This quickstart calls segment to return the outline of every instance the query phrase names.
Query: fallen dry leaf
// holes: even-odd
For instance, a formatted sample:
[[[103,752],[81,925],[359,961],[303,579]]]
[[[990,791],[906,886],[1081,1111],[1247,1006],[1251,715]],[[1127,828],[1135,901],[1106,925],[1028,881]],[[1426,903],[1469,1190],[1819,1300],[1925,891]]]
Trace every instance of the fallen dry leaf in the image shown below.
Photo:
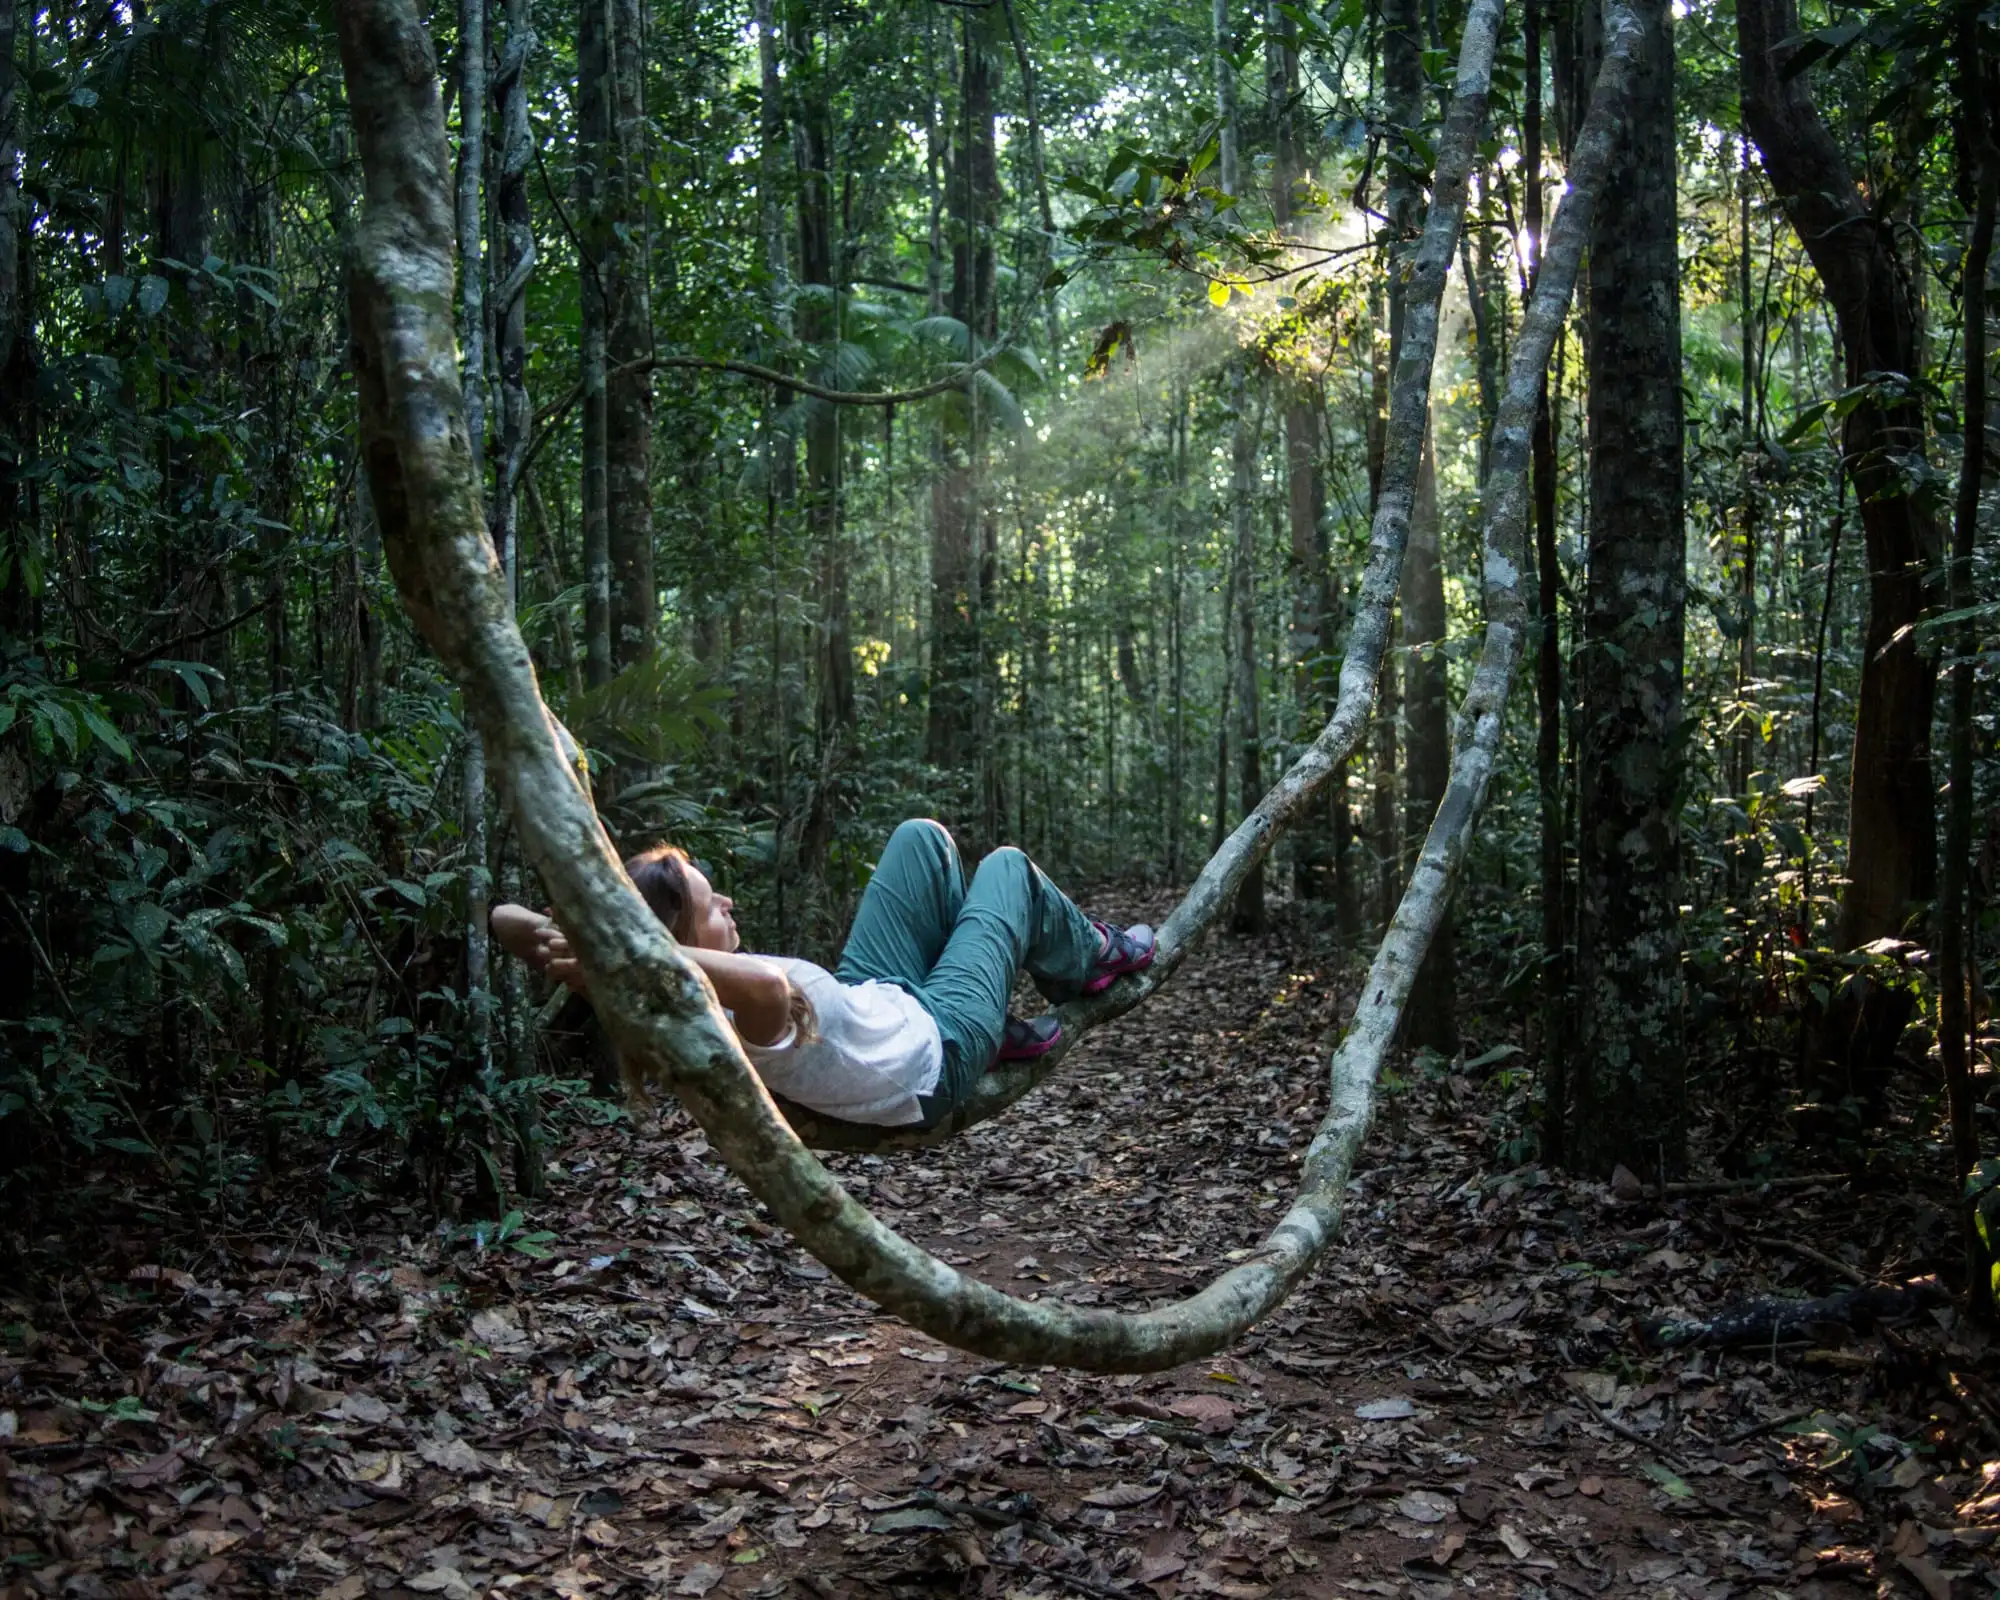
[[[1123,1509],[1145,1504],[1162,1493],[1163,1485],[1144,1485],[1125,1483],[1115,1483],[1085,1493],[1082,1497],[1083,1503],[1097,1507],[1113,1509]]]

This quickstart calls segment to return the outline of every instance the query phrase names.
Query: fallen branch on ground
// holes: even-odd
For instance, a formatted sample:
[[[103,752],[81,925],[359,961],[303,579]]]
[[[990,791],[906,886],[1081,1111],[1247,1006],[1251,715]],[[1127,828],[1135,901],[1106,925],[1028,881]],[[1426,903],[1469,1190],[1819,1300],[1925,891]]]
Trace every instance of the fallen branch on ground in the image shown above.
[[[1662,1319],[1641,1325],[1647,1340],[1665,1348],[1712,1347],[1765,1344],[1817,1338],[1832,1329],[1866,1330],[1879,1323],[1906,1319],[1931,1306],[1948,1302],[1949,1296],[1934,1280],[1921,1279],[1905,1286],[1869,1285],[1810,1300],[1763,1296],[1737,1302],[1706,1318]]]

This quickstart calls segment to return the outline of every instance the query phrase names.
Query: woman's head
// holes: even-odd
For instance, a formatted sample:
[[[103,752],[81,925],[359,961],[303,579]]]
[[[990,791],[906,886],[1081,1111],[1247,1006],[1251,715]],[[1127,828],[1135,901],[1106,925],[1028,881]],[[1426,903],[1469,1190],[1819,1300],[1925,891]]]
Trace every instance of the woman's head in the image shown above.
[[[625,861],[626,871],[656,917],[680,944],[728,952],[739,948],[741,940],[732,916],[733,901],[715,891],[704,873],[676,846],[663,843]]]

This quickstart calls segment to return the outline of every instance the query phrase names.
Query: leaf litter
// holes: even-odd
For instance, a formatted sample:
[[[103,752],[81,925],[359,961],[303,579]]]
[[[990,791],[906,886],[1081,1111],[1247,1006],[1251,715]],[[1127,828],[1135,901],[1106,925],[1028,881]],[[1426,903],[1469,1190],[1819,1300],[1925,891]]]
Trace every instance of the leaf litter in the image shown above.
[[[1492,1123],[1509,1112],[1507,1079],[1440,1072],[1388,1099],[1352,1190],[1345,1236],[1305,1288],[1225,1355],[1166,1374],[1109,1378],[991,1364],[935,1344],[861,1302],[774,1228],[677,1111],[575,1136],[529,1220],[548,1256],[456,1247],[409,1208],[331,1220],[274,1194],[259,1226],[171,1225],[161,1211],[101,1203],[65,1235],[7,1242],[18,1267],[0,1280],[0,1575],[7,1600],[272,1594],[356,1600],[369,1596],[875,1595],[1400,1596],[1680,1595],[1991,1594],[2000,1499],[2000,1390],[1987,1337],[1936,1306],[1917,1318],[1757,1347],[1658,1348],[1640,1330],[1763,1296],[1811,1296],[1847,1286],[1812,1258],[1769,1247],[1774,1234],[1888,1280],[1945,1257],[1949,1196],[1912,1195],[1912,1180],[1666,1198],[1494,1164]],[[1187,1293],[1244,1252],[1287,1199],[1324,1101],[1324,1053],[1351,993],[1333,959],[1287,927],[1261,941],[1214,943],[1181,981],[1087,1043],[1038,1094],[942,1150],[833,1159],[852,1191],[942,1257],[1016,1293],[1133,1310]],[[1482,1066],[1517,1052],[1488,1038]]]

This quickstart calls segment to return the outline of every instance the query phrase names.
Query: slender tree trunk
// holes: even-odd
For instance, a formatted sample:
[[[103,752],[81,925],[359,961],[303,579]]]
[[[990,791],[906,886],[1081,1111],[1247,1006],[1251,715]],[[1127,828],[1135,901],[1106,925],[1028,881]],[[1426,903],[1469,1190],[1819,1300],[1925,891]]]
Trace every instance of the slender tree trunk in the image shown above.
[[[1232,534],[1230,606],[1225,612],[1224,628],[1236,634],[1230,686],[1235,703],[1240,795],[1244,811],[1255,805],[1262,794],[1255,643],[1254,524],[1253,509],[1256,439],[1250,414],[1244,356],[1232,356],[1226,382],[1232,423],[1229,503]],[[1213,0],[1212,16],[1217,112],[1220,119],[1218,177],[1225,194],[1241,194],[1236,75],[1230,56],[1233,45],[1228,0]],[[1232,928],[1239,933],[1260,933],[1265,925],[1263,870],[1261,862],[1239,889],[1231,917]],[[1229,811],[1219,768],[1217,829]]]
[[[1166,853],[1168,882],[1178,885],[1181,877],[1186,811],[1186,685],[1184,632],[1188,454],[1188,392],[1185,380],[1176,380],[1171,388],[1173,410],[1170,420],[1170,599],[1168,647],[1172,692],[1172,723],[1169,768],[1170,802],[1166,819]]]
[[[494,205],[502,247],[502,278],[495,295],[495,319],[499,334],[498,367],[500,380],[502,462],[497,476],[494,520],[496,549],[512,593],[519,598],[519,512],[523,458],[532,432],[532,410],[527,384],[527,286],[538,259],[528,196],[527,175],[534,151],[525,66],[536,45],[528,0],[505,0],[506,43],[494,89],[500,128],[500,158]]]
[[[1037,80],[1012,0],[1002,0],[1016,63],[1021,78],[1032,171],[1042,235],[1041,267],[1045,275],[1053,263],[1057,236],[1046,173]],[[1051,367],[1058,365],[1062,348],[1059,306],[1054,291],[1044,294],[1045,333]]]
[[[473,481],[483,497],[487,406],[485,330],[485,217],[481,191],[486,159],[487,51],[485,32],[485,0],[460,0],[458,53],[460,137],[457,160],[456,218],[459,267],[459,335],[461,378]],[[478,731],[468,727],[462,767],[461,817],[466,849],[465,1000],[470,1043],[477,1067],[485,1067],[490,1045],[490,957],[488,923],[489,881],[485,751]]]
[[[19,71],[15,58],[19,20],[18,0],[0,0],[0,441],[12,458],[0,469],[0,626],[23,636],[33,632],[39,545],[27,513],[27,498],[13,466],[32,454],[33,419],[31,409],[36,367],[26,291],[30,236],[17,170],[22,153],[19,137]]]
[[[1256,644],[1256,552],[1254,503],[1258,428],[1249,416],[1246,376],[1240,360],[1231,369],[1232,441],[1231,508],[1234,539],[1236,630],[1235,684],[1238,775],[1240,811],[1246,815],[1262,797],[1260,706]],[[1231,929],[1240,934],[1261,934],[1266,927],[1262,864],[1244,879],[1231,916]]]
[[[1848,884],[1842,901],[1838,940],[1844,949],[1901,933],[1914,906],[1931,898],[1937,884],[1930,737],[1936,665],[1914,634],[1927,599],[1926,570],[1941,552],[1932,516],[1908,487],[1902,463],[1925,449],[1924,403],[1914,386],[1880,388],[1843,421],[1842,447],[1862,520],[1869,575],[1869,601],[1851,770]],[[1848,385],[1862,385],[1884,374],[1914,378],[1922,374],[1917,302],[1888,228],[1875,215],[1810,96],[1809,75],[1785,70],[1801,33],[1794,0],[1742,0],[1737,11],[1743,118],[1769,179],[1836,312]]]
[[[977,380],[968,380],[963,403],[947,413],[943,444],[944,459],[932,495],[932,653],[927,731],[927,758],[935,765],[969,772],[977,767],[984,663],[981,570],[984,561],[983,470],[987,425]],[[953,272],[948,312],[968,329],[968,354],[975,356],[997,337],[993,233],[997,218],[997,173],[994,118],[995,66],[980,27],[962,14],[961,119],[947,186]]]
[[[1949,784],[1940,914],[1940,1043],[1950,1118],[1955,1187],[1978,1165],[1977,1092],[1972,1078],[1969,1033],[1973,1012],[1972,920],[1967,913],[1974,807],[1973,738],[1976,660],[1980,642],[1977,622],[1956,625],[1950,681],[1948,752]],[[1985,429],[1989,375],[1987,277],[1992,251],[2000,161],[1991,133],[1993,72],[1980,69],[1976,12],[1961,21],[1960,102],[1970,113],[1960,131],[1962,166],[1975,192],[1974,218],[1960,268],[1964,324],[1963,442],[1949,573],[1948,609],[1955,614],[1975,605],[1974,561],[1985,466]],[[1994,1301],[1970,1211],[1962,1216],[1970,1303],[1990,1317]]]
[[[505,47],[493,88],[500,142],[497,178],[491,198],[502,255],[502,277],[493,295],[501,405],[501,462],[497,473],[493,523],[496,549],[511,600],[518,606],[520,589],[519,514],[524,459],[534,419],[527,386],[527,284],[537,262],[526,175],[535,150],[529,116],[526,65],[536,43],[529,0],[505,0]],[[504,968],[503,1007],[507,1072],[518,1081],[532,1070],[531,1037],[526,995],[519,963],[508,962]],[[511,1119],[515,1187],[525,1195],[539,1195],[544,1183],[538,1111],[533,1096],[524,1096]],[[525,892],[516,866],[503,876],[502,891],[510,896]]]
[[[1312,395],[1302,380],[1288,382],[1283,421],[1292,608],[1289,646],[1294,692],[1293,749],[1308,746],[1327,717],[1331,674],[1324,670],[1332,605],[1322,531],[1326,494],[1319,456],[1319,428]],[[1306,176],[1294,106],[1298,94],[1299,60],[1295,41],[1296,25],[1276,0],[1266,7],[1268,79],[1277,121],[1272,193],[1273,221],[1281,236],[1291,227],[1296,184]],[[1333,864],[1326,830],[1309,823],[1299,830],[1293,857],[1294,889],[1301,897],[1326,898],[1333,893]]]
[[[1544,1100],[1540,1151],[1545,1162],[1560,1166],[1566,1158],[1569,1041],[1566,837],[1562,753],[1563,685],[1560,620],[1560,571],[1557,541],[1557,405],[1561,392],[1564,347],[1558,338],[1555,383],[1543,377],[1531,449],[1531,479],[1537,588],[1537,770],[1539,801],[1542,964],[1541,1013]],[[1531,248],[1530,275],[1539,274],[1544,238],[1542,51],[1545,0],[1529,0],[1526,17],[1525,178],[1524,215]]]
[[[818,732],[822,743],[846,738],[854,719],[852,660],[848,639],[848,564],[843,543],[840,407],[822,403],[809,407],[806,423],[806,511],[818,572]],[[792,76],[798,94],[793,136],[796,155],[801,281],[818,292],[806,300],[799,331],[806,342],[829,350],[820,368],[823,381],[838,386],[838,374],[830,353],[842,335],[835,256],[830,89],[827,60],[812,62],[813,45],[801,16]],[[830,52],[831,40],[820,40],[818,49]]]
[[[773,300],[780,325],[789,329],[789,253],[785,238],[783,156],[788,137],[783,81],[780,72],[780,43],[773,0],[754,0],[760,74],[758,200],[766,270],[770,276]]]
[[[581,450],[582,551],[585,600],[585,679],[594,688],[608,681],[614,671],[608,473],[607,336],[608,332],[609,220],[613,206],[611,0],[578,0],[577,188],[581,228],[580,252]]]
[[[652,516],[652,376],[641,364],[652,352],[648,210],[649,193],[640,0],[609,0],[611,47],[609,83],[611,123],[607,145],[608,194],[612,208],[602,235],[607,299],[605,406],[606,492],[612,662],[614,671],[647,657],[654,647],[657,628]]]
[[[1441,532],[1433,445],[1427,440],[1421,463],[1403,570],[1404,704],[1406,767],[1404,807],[1405,871],[1414,866],[1416,848],[1428,833],[1447,786],[1450,763],[1448,672],[1443,649],[1446,627]],[[1431,1048],[1449,1058],[1458,1048],[1453,994],[1458,981],[1450,914],[1446,909],[1416,980],[1404,1021],[1403,1042],[1414,1048]]]
[[[358,731],[375,732],[380,726],[380,700],[383,677],[381,624],[375,610],[374,599],[382,561],[380,534],[366,472],[358,474],[350,518],[350,575],[354,598],[353,620],[356,658],[355,724]]]
[[[1755,400],[1758,347],[1758,317],[1752,291],[1751,227],[1751,182],[1749,140],[1741,141],[1741,161],[1738,176],[1739,231],[1738,252],[1741,442],[1740,451],[1741,541],[1739,576],[1739,633],[1735,693],[1739,722],[1732,748],[1731,792],[1740,799],[1747,797],[1752,756],[1752,722],[1748,702],[1756,670],[1756,587],[1758,526],[1756,459],[1762,447],[1755,434]]]
[[[1680,923],[1682,888],[1679,833],[1685,545],[1672,35],[1666,0],[1634,6],[1646,29],[1620,139],[1622,155],[1594,212],[1589,271],[1590,526],[1580,675],[1578,1000],[1579,1032],[1571,1157],[1584,1170],[1608,1173],[1618,1163],[1658,1178],[1683,1162],[1686,1130]]]

